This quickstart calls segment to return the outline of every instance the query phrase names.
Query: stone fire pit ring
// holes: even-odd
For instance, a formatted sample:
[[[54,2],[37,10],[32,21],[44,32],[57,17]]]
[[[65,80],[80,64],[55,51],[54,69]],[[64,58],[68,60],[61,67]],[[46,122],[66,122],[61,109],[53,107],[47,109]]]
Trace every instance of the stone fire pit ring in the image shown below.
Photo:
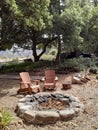
[[[46,94],[42,93],[38,93],[34,95],[28,95],[21,99],[19,101],[16,107],[16,110],[15,110],[18,116],[20,117],[25,121],[29,123],[36,124],[46,124],[55,123],[59,120],[64,120],[66,121],[73,118],[74,117],[80,115],[78,114],[84,111],[84,106],[77,97],[71,96],[67,94],[59,93]],[[51,99],[58,102],[54,108],[45,108],[40,105],[47,102]],[[59,104],[60,102],[63,103],[62,108],[63,109],[57,109],[57,107],[59,108]]]

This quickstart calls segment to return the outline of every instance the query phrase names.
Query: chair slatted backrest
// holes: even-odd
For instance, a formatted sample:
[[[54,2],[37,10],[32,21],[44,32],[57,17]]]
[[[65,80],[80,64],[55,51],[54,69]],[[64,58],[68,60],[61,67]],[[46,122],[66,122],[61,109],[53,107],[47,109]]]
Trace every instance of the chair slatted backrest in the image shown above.
[[[46,83],[54,83],[55,79],[55,70],[45,70],[45,77]]]
[[[30,76],[28,72],[22,72],[21,71],[20,76],[22,80],[22,81],[27,88],[28,86],[28,85],[24,83],[32,84],[31,83],[31,81]]]

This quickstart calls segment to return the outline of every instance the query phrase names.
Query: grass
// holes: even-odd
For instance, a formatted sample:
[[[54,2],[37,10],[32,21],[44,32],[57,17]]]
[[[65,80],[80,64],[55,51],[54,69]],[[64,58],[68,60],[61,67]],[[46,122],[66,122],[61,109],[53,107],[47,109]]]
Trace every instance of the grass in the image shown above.
[[[12,117],[8,111],[9,110],[3,109],[1,111],[2,118],[1,116],[1,122],[0,122],[2,126],[2,128],[4,128],[6,130],[11,130],[9,128],[9,124],[10,124],[13,118]]]

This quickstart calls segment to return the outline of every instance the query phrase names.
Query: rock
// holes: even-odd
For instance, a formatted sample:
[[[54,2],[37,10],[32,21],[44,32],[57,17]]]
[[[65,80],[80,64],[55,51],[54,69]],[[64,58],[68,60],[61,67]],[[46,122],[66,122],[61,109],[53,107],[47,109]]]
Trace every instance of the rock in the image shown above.
[[[72,102],[70,106],[72,108],[79,108],[80,110],[78,111],[83,112],[84,110],[84,105],[82,103]]]
[[[15,97],[19,98],[24,98],[24,95],[20,95],[20,94]]]
[[[80,109],[78,108],[73,108],[73,110],[74,110],[76,115],[78,115],[80,111]]]
[[[29,98],[33,97],[31,96],[33,95],[27,95],[24,97]]]
[[[53,99],[57,99],[57,100],[64,97],[64,95],[59,93],[53,93],[55,94],[51,94],[51,95]]]
[[[32,105],[26,105],[20,108],[22,109],[20,110],[24,111],[29,110],[27,109],[32,110]]]
[[[34,123],[36,112],[37,111],[31,111],[27,110],[29,111],[25,111],[22,117],[23,117],[24,120],[29,123]]]
[[[47,98],[39,97],[41,98],[37,99],[39,103],[41,103],[47,101]]]
[[[21,118],[23,114],[23,113],[28,110],[32,110],[32,105],[25,105],[27,106],[20,107],[17,113]]]
[[[58,113],[53,111],[39,111],[36,113],[35,120],[35,124],[44,124],[55,123],[58,119],[59,121],[59,117],[60,118]]]
[[[69,99],[67,98],[61,98],[60,101],[61,101],[65,104],[69,105]]]
[[[21,102],[30,102],[31,98],[27,97],[23,97],[25,98],[22,98],[18,101]]]
[[[80,100],[76,97],[72,96],[69,96],[70,103],[71,102],[79,102],[80,104]]]
[[[73,118],[75,114],[75,111],[72,109],[68,109],[60,111],[59,112],[61,119],[62,120],[68,120]]]
[[[24,106],[24,103],[19,102],[17,106],[20,108]]]

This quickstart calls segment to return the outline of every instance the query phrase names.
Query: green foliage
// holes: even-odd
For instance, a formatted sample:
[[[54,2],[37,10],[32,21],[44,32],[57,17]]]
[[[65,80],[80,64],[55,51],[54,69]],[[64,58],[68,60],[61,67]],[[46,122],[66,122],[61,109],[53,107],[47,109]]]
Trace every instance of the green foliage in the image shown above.
[[[0,46],[5,49],[6,47],[7,49],[10,44],[10,47],[15,43],[24,48],[28,48],[32,49],[35,55],[34,56],[34,60],[39,60],[39,58],[43,53],[38,57],[37,54],[36,49],[37,44],[44,44],[42,40],[43,40],[42,34],[40,34],[40,32],[47,28],[48,29],[50,28],[52,24],[51,19],[52,21],[52,16],[49,11],[48,9],[50,1],[51,0],[42,0],[44,1],[36,0],[31,0],[27,1],[21,0],[5,0],[4,2],[3,0],[2,17],[3,15],[2,22],[3,24],[2,29],[3,31],[2,36],[1,45]],[[6,33],[6,38],[5,36]],[[5,8],[7,7],[7,9]],[[6,9],[6,12],[5,10]],[[7,12],[9,13],[6,13]]]
[[[73,50],[75,48],[79,48],[80,43],[83,41],[82,37],[80,37],[81,27],[83,22],[82,15],[82,9],[77,5],[71,4],[73,5],[71,5],[67,8],[65,8],[65,9],[61,15],[61,22],[63,30],[62,29],[63,33],[62,31],[63,35],[63,40],[65,44],[65,49],[67,45],[67,48],[70,44],[70,48],[68,49]]]
[[[22,16],[22,12],[20,11],[18,6],[16,2],[16,0],[6,0],[6,3],[10,6],[10,10],[13,11],[16,16]]]
[[[17,63],[11,62],[8,64],[8,63],[4,65],[0,68],[0,72],[2,73],[15,72],[28,71],[32,71],[36,69],[41,68],[39,69],[46,67],[53,66],[53,65],[52,61],[44,60],[42,60],[38,62],[25,62],[21,63],[17,62],[19,63],[15,62]]]
[[[54,51],[51,51],[50,53],[51,55],[55,55],[56,53],[55,49]]]
[[[9,130],[8,126],[11,122],[13,118],[12,117],[8,111],[9,110],[3,109],[2,108],[1,115],[2,113],[1,123],[3,126],[3,127],[8,129]]]
[[[31,64],[33,63],[18,63],[14,64],[14,62],[10,62],[8,65],[8,63],[3,66],[2,65],[1,72],[4,73],[11,72],[15,72],[26,71],[27,68],[27,70],[31,69],[31,71],[33,67],[31,68]]]
[[[18,19],[19,20],[24,22],[25,26],[26,28],[26,26],[29,27],[33,27],[34,30],[43,30],[41,29],[46,28],[46,24],[50,25],[50,21],[52,17],[51,16],[48,10],[48,8],[50,1],[48,0],[42,0],[44,1],[36,0],[31,0],[27,1],[21,0],[22,1],[16,0],[7,0],[5,1],[9,4],[10,8],[10,9]]]
[[[94,69],[94,70],[98,68],[98,58],[85,58],[81,57],[79,58],[67,59],[62,63],[59,65],[60,64],[55,64],[55,61],[52,59],[54,55],[53,56],[51,55],[43,55],[42,59],[40,61],[36,62],[27,62],[21,63],[17,62],[19,63],[16,62],[14,65],[14,62],[9,63],[11,64],[6,64],[1,67],[0,70],[1,73],[15,72],[28,71],[34,71],[38,69],[42,70],[48,67],[49,68],[59,69],[63,70],[67,72],[68,71],[88,71],[88,69]]]
[[[78,58],[74,58],[72,59],[68,59],[64,62],[61,64],[61,66],[67,69],[70,68],[71,70],[75,70],[80,71],[80,65],[79,67],[80,61],[80,59]]]
[[[89,72],[93,74],[98,74],[98,68],[97,67],[93,67],[91,68],[90,68]]]
[[[88,5],[83,8],[84,12],[83,13],[84,23],[81,33],[81,35],[84,39],[82,46],[82,50],[88,51],[94,53],[95,53],[96,49],[98,45],[98,41],[97,43],[98,37],[97,33],[98,31],[98,6],[94,7],[93,3],[92,5],[90,5],[92,4]]]
[[[92,59],[90,64],[90,68],[89,72],[95,74],[97,74],[98,72],[98,57],[93,57],[93,59]]]
[[[75,70],[82,71],[86,70],[84,71],[88,71],[88,69],[94,67],[94,69],[96,65],[95,64],[94,60],[90,59],[92,58],[88,58],[78,57],[80,58],[67,59],[62,63],[62,67],[63,66],[66,68],[73,68]]]
[[[15,59],[11,61],[6,63],[6,65],[10,65],[8,66],[13,65],[19,64],[19,63],[18,59]]]
[[[52,55],[56,56],[57,50],[56,48],[52,48],[51,51],[49,48],[49,52],[48,56],[49,54]],[[55,58],[55,57],[54,56],[54,58]]]
[[[88,51],[94,53],[98,56],[98,1],[96,0],[91,1],[89,0],[58,0],[27,0],[29,1],[23,0],[5,0],[3,1],[2,2],[2,6],[1,10],[2,10],[1,22],[0,22],[2,25],[0,29],[2,33],[0,40],[0,47],[4,49],[9,48],[15,43],[20,47],[32,49],[33,51],[34,60],[37,61],[39,60],[41,56],[45,53],[47,47],[48,48],[52,48],[52,45],[55,45],[55,47],[58,47],[58,50],[67,52],[68,51],[79,50]],[[38,47],[43,51],[39,54],[37,54],[37,50]],[[55,37],[59,37],[56,40]],[[43,37],[46,35],[48,37]],[[59,38],[60,36],[60,40],[58,40]],[[54,38],[54,43],[53,41]],[[60,47],[57,46],[59,45]]]

